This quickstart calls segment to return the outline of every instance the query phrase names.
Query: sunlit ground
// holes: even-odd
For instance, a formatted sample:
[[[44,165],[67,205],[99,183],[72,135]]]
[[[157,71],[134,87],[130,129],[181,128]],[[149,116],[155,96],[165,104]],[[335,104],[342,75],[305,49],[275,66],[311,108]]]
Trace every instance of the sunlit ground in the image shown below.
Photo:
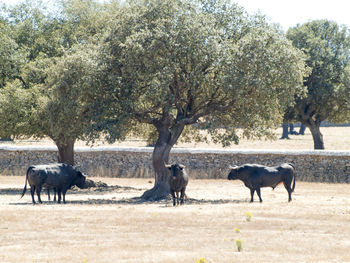
[[[282,132],[282,128],[280,128],[275,131],[276,135],[276,140],[249,140],[241,139],[238,145],[233,144],[230,148],[233,149],[268,149],[313,150],[314,146],[312,136],[308,128],[307,130],[306,128],[305,135],[289,135],[290,139],[280,140]],[[321,127],[321,132],[323,135],[325,147],[326,150],[350,150],[350,127]],[[221,148],[221,145],[212,143],[208,144],[204,143],[179,143],[174,147],[184,147],[207,148]],[[129,140],[112,144],[114,146],[145,146],[147,145],[146,141],[136,138],[129,138]],[[41,140],[20,140],[15,141],[15,144],[22,145],[54,145],[52,141],[48,139]],[[99,141],[94,145],[99,146],[103,145],[105,146],[110,144]],[[79,141],[74,145],[79,146],[83,146],[87,143]],[[294,130],[299,131],[298,127]]]

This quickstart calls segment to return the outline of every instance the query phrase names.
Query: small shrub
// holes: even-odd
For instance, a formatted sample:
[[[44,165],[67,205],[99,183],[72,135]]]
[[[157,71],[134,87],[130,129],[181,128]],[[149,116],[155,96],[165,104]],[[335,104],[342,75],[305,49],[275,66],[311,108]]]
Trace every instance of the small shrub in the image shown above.
[[[238,228],[236,228],[234,229],[236,233],[240,233],[240,229]]]
[[[195,262],[198,263],[206,263],[207,261],[203,258],[205,257],[203,257],[199,259]]]
[[[244,215],[245,216],[247,221],[250,222],[252,217],[252,213],[248,212],[245,212]]]
[[[236,244],[238,252],[241,252],[243,248],[242,247],[242,240],[238,239],[236,240]]]

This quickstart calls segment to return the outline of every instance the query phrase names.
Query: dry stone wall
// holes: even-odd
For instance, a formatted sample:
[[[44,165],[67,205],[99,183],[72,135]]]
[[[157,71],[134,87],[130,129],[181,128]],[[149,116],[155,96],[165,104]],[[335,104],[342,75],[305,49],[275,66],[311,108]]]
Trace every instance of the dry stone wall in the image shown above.
[[[296,178],[300,181],[342,183],[350,183],[350,151],[309,151],[245,150],[199,149],[187,149],[174,148],[171,153],[170,158],[171,163],[176,162],[184,164],[191,178],[209,179],[226,178],[229,171],[229,165],[240,165],[246,163],[256,163],[273,166],[285,162],[292,162],[296,168]],[[152,167],[152,154],[153,148],[149,147],[137,147],[133,148],[113,147],[97,147],[93,148],[85,147],[77,147],[75,150],[75,160],[81,171],[91,176],[112,177],[133,177],[154,178],[154,173]],[[51,163],[57,161],[57,151],[56,147],[29,147],[11,146],[2,145],[0,148],[0,175],[25,175],[26,170],[29,165]]]

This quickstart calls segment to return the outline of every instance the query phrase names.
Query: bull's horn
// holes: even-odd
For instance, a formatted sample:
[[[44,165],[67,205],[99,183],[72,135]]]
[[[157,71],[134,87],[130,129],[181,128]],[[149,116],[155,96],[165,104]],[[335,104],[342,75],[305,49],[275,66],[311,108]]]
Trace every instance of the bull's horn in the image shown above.
[[[171,165],[167,164],[164,162],[165,167],[167,168],[171,168]]]
[[[231,166],[230,164],[229,169],[234,169],[238,167],[237,165]]]
[[[183,169],[184,168],[186,168],[186,166],[181,164],[179,164],[179,167]]]

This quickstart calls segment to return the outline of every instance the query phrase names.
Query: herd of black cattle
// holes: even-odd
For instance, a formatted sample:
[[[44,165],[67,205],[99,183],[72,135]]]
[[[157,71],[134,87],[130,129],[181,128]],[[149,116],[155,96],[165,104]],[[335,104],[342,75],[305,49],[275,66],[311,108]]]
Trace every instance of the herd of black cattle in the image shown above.
[[[57,202],[61,203],[61,194],[63,197],[63,203],[65,203],[65,197],[67,190],[74,186],[81,188],[85,188],[86,177],[74,167],[68,164],[60,163],[58,164],[40,165],[30,166],[27,170],[25,184],[21,198],[23,197],[26,191],[28,182],[30,186],[30,190],[33,204],[35,204],[34,195],[36,191],[38,202],[42,203],[40,195],[42,188],[48,189],[48,195],[51,188],[55,191],[55,200],[58,194]],[[246,164],[239,166],[230,167],[230,171],[228,176],[228,180],[240,180],[250,189],[251,197],[251,202],[253,202],[254,193],[256,191],[261,203],[262,201],[260,187],[271,187],[274,189],[278,184],[283,183],[288,193],[288,201],[292,200],[291,195],[295,188],[295,169],[293,165],[289,163],[285,163],[279,166],[271,167],[255,164]],[[170,172],[169,181],[169,186],[173,201],[173,205],[180,204],[184,204],[185,192],[189,178],[185,171],[185,166],[178,164],[166,165]],[[178,193],[181,193],[180,198]]]

